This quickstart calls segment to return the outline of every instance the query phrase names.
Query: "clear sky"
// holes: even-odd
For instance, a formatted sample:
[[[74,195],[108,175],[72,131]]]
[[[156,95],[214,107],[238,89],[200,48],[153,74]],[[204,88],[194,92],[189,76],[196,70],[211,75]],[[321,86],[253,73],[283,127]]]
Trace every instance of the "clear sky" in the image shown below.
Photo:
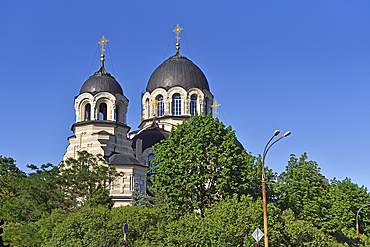
[[[106,68],[120,83],[129,102],[128,123],[134,131],[139,123],[141,94],[145,89],[151,73],[166,59],[175,54],[175,36],[172,31],[178,23],[184,29],[180,36],[181,54],[186,56],[202,69],[208,80],[211,91],[221,106],[219,117],[226,125],[231,125],[245,148],[254,155],[262,153],[264,146],[277,128],[283,133],[290,130],[292,135],[282,140],[271,149],[266,159],[266,165],[279,173],[284,170],[291,154],[301,155],[305,151],[310,159],[317,161],[324,175],[329,179],[350,177],[353,182],[370,188],[369,132],[370,108],[370,1],[364,1],[180,1],[23,1],[0,1],[1,58],[0,63],[0,98],[1,112],[0,135],[0,155],[14,158],[21,169],[26,170],[26,164],[40,165],[49,162],[56,165],[61,161],[68,144],[67,138],[73,134],[70,128],[75,121],[74,98],[87,78],[100,68],[98,42],[104,34],[109,41],[106,50]]]

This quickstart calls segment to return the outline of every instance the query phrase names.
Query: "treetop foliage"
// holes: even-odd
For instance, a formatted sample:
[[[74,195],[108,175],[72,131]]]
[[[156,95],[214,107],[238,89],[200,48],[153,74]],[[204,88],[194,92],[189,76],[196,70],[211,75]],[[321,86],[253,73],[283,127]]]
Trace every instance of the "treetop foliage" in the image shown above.
[[[0,176],[3,176],[10,175],[23,177],[26,176],[26,173],[21,170],[16,166],[15,161],[13,158],[8,157],[4,157],[0,155]]]
[[[189,119],[188,123],[182,123],[173,129],[168,139],[154,146],[155,156],[156,160],[152,161],[157,165],[153,168],[154,174],[153,186],[163,194],[165,203],[164,207],[171,210],[176,214],[184,214],[190,212],[199,211],[202,216],[205,209],[210,207],[214,202],[226,197],[235,194],[241,195],[247,193],[253,185],[257,173],[250,176],[247,175],[249,169],[256,166],[254,158],[249,157],[245,150],[241,150],[239,146],[234,132],[231,127],[227,127],[217,119],[214,119],[210,113],[206,116],[197,115]]]
[[[64,183],[62,187],[66,189],[66,193],[71,201],[78,201],[79,204],[91,207],[93,205],[103,204],[110,205],[111,208],[114,203],[112,199],[109,195],[109,187],[116,178],[124,176],[123,172],[117,172],[115,166],[108,165],[108,164],[101,154],[95,155],[85,152],[79,153],[79,155],[77,159],[70,158],[60,164],[58,169],[61,171],[60,178]]]
[[[27,166],[34,171],[26,177],[21,177],[10,175],[0,177],[0,183],[6,183],[6,187],[0,190],[0,217],[14,223],[33,222],[40,220],[45,214],[48,215],[55,209],[60,209],[68,211],[72,211],[79,207],[99,205],[105,205],[112,208],[114,202],[109,194],[109,185],[116,177],[124,175],[117,172],[114,166],[108,166],[105,160],[100,155],[96,156],[86,153],[80,153],[78,159],[68,159],[59,166],[48,164],[43,165],[39,168],[34,165]]]

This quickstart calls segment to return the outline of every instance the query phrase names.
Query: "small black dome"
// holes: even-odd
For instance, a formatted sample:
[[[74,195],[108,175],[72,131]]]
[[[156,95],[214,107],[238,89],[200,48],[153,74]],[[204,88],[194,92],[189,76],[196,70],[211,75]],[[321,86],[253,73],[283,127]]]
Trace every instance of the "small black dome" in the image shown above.
[[[137,135],[133,137],[132,148],[136,150],[136,143],[137,139],[142,139],[142,151],[146,150],[148,148],[154,146],[157,142],[158,144],[161,140],[165,140],[169,137],[170,133],[160,128],[159,127],[156,123],[153,123],[152,126],[147,129],[144,130]]]
[[[171,57],[162,63],[152,74],[148,82],[146,90],[151,93],[157,88],[164,88],[167,90],[172,87],[179,86],[187,90],[193,87],[201,89],[201,90],[206,89],[209,91],[209,85],[207,79],[203,73],[192,61],[181,55],[178,51],[177,54]]]
[[[101,67],[99,71],[95,72],[83,85],[80,91],[80,94],[87,92],[92,94],[96,94],[100,92],[108,92],[113,94],[114,95],[117,93],[123,95],[123,91],[120,85],[111,74],[107,72],[104,68],[105,67]]]

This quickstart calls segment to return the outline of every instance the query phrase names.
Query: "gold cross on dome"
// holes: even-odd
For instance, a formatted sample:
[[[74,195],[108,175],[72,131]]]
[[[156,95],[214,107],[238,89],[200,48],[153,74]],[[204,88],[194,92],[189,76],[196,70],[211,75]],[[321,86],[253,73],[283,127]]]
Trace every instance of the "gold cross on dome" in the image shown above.
[[[173,31],[174,32],[178,35],[175,37],[177,40],[177,44],[179,42],[180,36],[179,38],[179,33],[182,32],[180,31],[184,29],[182,27],[181,29],[178,23],[177,25]]]
[[[217,118],[217,116],[219,113],[218,114],[217,109],[222,105],[218,103],[217,100],[216,100],[214,104],[211,106],[214,110],[215,118]]]
[[[102,39],[98,42],[99,46],[100,44],[102,48],[101,49],[103,55],[105,50],[104,47],[108,42],[110,40],[107,40],[104,36],[103,34]]]
[[[142,121],[144,118],[144,113],[142,113],[142,115],[138,118]]]

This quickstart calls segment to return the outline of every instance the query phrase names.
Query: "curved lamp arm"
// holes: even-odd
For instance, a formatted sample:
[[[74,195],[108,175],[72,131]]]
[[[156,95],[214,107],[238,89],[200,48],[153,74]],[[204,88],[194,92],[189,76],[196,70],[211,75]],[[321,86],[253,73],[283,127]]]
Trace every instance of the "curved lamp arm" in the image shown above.
[[[278,135],[281,132],[278,130],[276,130],[273,137],[270,140],[267,144],[264,151],[263,156],[262,164],[263,168],[264,168],[264,164],[265,158],[267,154],[267,153],[272,146],[280,140],[285,137],[289,136],[291,133],[292,132],[288,131],[282,136],[274,142],[268,147],[267,147],[268,145],[274,137]],[[263,174],[262,173],[264,179],[265,176],[264,175],[264,169],[263,170],[262,168]]]

